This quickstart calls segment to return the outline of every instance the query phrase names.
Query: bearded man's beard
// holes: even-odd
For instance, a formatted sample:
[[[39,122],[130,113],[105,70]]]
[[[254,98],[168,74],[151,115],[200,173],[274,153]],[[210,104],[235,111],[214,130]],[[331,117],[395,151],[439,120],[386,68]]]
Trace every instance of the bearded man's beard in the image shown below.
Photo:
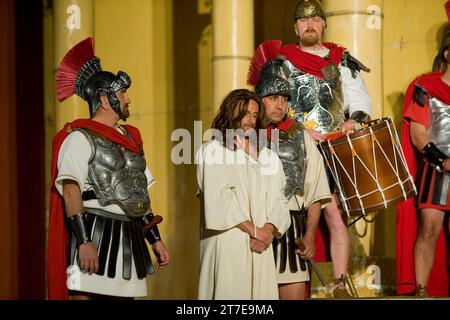
[[[300,40],[303,45],[308,46],[312,46],[317,44],[319,40],[319,36],[317,32],[314,30],[308,30],[304,32]]]
[[[121,120],[126,121],[127,119],[128,117],[129,119],[130,113],[128,107],[128,106],[122,111],[120,116]]]

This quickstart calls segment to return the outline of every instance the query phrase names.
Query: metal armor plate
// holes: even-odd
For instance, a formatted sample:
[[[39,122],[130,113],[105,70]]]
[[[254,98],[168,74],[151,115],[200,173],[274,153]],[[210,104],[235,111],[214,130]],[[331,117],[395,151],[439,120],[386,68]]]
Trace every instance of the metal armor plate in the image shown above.
[[[287,199],[290,199],[294,193],[298,192],[303,195],[307,161],[306,163],[306,152],[303,133],[303,130],[297,130],[291,133],[280,132],[279,150],[278,153],[283,166],[283,168],[286,178],[285,195]]]
[[[146,165],[145,158],[140,154],[133,153],[113,142],[91,131],[85,130],[79,130],[84,133],[91,145],[93,152],[89,164],[89,168],[88,179],[92,185],[100,205],[104,206],[112,204],[117,204],[124,211],[126,215],[132,218],[140,217],[147,213],[150,206],[150,201],[147,189],[147,179],[145,173]]]
[[[289,81],[291,88],[291,95],[290,108],[294,110],[293,118],[304,125],[305,128],[314,129],[325,134],[340,129],[345,120],[342,86],[342,82],[340,78],[340,73],[337,67],[333,68],[329,68],[326,79],[322,79],[306,73],[298,69],[289,61],[282,57],[283,61],[282,65],[283,75]]]
[[[450,106],[445,104],[441,101],[429,95],[429,111],[430,121],[429,119],[431,125],[428,129],[428,133],[429,137],[434,143],[438,148],[441,151],[448,157],[450,156]]]

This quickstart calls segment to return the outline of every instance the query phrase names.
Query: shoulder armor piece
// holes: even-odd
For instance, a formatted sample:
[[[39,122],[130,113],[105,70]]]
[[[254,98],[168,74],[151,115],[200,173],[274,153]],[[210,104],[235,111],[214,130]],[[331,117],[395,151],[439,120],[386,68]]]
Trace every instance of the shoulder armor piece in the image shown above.
[[[416,84],[414,88],[413,99],[414,103],[415,102],[422,107],[426,106],[425,105],[425,97],[428,93],[425,89],[420,86],[421,85]]]
[[[370,69],[365,66],[357,59],[351,55],[346,50],[343,55],[342,57],[341,64],[346,67],[350,69],[352,74],[352,77],[355,78],[358,72],[361,72],[361,70],[366,72],[370,72]]]

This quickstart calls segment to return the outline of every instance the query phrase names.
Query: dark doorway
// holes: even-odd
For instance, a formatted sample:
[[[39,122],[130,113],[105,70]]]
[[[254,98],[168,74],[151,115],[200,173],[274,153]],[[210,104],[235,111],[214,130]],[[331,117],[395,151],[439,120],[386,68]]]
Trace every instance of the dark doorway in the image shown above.
[[[43,54],[43,26],[42,1],[38,0],[28,1],[15,1],[16,9],[16,58],[15,62],[16,76],[16,101],[17,187],[18,208],[17,217],[18,243],[18,285],[19,299],[45,299],[45,204],[44,185],[45,181],[44,172],[44,137]]]

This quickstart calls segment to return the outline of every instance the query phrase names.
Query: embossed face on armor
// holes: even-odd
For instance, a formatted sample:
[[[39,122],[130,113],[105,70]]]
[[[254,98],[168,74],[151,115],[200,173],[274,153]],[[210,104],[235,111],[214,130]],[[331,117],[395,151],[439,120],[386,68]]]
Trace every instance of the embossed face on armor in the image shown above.
[[[306,161],[306,150],[305,148],[303,132],[300,128],[288,133],[280,132],[279,150],[278,154],[282,163],[284,172],[286,177],[285,195],[287,199],[291,198],[293,194],[299,192],[301,195],[304,191],[304,182],[306,171],[307,162]]]
[[[291,62],[283,58],[282,67],[285,78],[289,79],[291,90],[291,95],[290,108],[294,110],[292,116],[306,128],[315,130],[325,134],[333,131],[340,130],[345,120],[342,86],[339,69],[333,78],[327,80],[318,78],[312,75],[305,73],[293,66]]]
[[[266,116],[269,121],[273,123],[280,123],[286,115],[288,106],[288,99],[286,96],[278,95],[271,95],[263,98]]]

